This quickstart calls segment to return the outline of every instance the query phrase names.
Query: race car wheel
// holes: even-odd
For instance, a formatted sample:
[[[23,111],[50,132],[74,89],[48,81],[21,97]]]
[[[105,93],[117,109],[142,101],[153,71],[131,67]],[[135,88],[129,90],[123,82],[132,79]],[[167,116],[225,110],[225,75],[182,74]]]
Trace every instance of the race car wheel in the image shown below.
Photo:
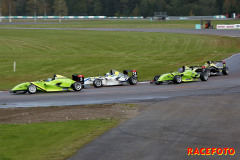
[[[137,83],[137,78],[133,76],[131,76],[131,78],[130,76],[128,80],[131,85],[136,85]]]
[[[93,82],[93,86],[96,88],[100,88],[102,85],[102,81],[99,79],[95,79]]]
[[[211,73],[209,69],[206,69],[206,73],[209,77],[211,74]]]
[[[81,91],[82,87],[82,84],[80,82],[76,82],[72,84],[72,87],[74,91]]]
[[[175,75],[177,76],[174,76],[173,82],[177,84],[180,84],[182,81],[182,77],[179,75]]]
[[[30,84],[27,89],[27,92],[30,94],[35,94],[37,91],[37,87],[35,85],[31,84]]]
[[[203,72],[200,74],[200,79],[203,81],[207,81],[208,79],[208,77],[207,73]]]
[[[223,67],[222,73],[224,74],[222,75],[228,75],[229,74],[229,70],[228,67]]]
[[[158,75],[157,74],[154,78],[154,81],[156,85],[160,85],[161,84],[158,80],[160,76]]]

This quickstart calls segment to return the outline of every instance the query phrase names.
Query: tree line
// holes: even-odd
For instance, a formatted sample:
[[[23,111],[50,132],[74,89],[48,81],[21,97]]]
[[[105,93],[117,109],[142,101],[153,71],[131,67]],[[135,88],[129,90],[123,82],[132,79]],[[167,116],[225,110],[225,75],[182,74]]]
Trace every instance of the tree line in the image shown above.
[[[240,0],[0,0],[0,14],[3,16],[13,15],[20,16],[50,16],[54,15],[61,16],[121,16],[143,16],[145,17],[154,15],[154,12],[166,12],[170,16],[198,16],[221,15],[226,14],[230,15],[233,13],[240,13]]]

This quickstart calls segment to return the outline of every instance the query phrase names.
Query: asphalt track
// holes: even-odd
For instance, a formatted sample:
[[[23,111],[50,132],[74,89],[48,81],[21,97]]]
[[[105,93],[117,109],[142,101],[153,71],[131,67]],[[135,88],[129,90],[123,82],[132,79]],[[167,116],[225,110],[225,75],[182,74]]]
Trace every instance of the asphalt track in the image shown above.
[[[0,108],[19,107],[51,106],[108,103],[140,103],[150,106],[142,114],[122,124],[106,133],[77,152],[70,160],[113,160],[111,159],[120,160],[146,160],[171,159],[175,160],[182,159],[237,159],[239,156],[240,134],[239,119],[240,109],[239,105],[240,89],[240,53],[226,59],[226,63],[230,70],[229,76],[216,76],[210,77],[208,81],[204,82],[199,81],[191,83],[173,84],[166,84],[158,86],[147,83],[140,83],[135,86],[128,86],[108,87],[96,89],[92,88],[84,89],[80,92],[47,93],[47,94],[42,93],[33,95],[11,95],[6,91],[0,93]],[[200,156],[186,156],[187,152],[186,147],[232,147],[236,149],[236,156],[232,157],[224,156]],[[221,31],[213,30],[212,34],[217,35],[239,37],[239,31]],[[208,30],[195,31],[195,33],[191,33],[191,29],[188,34],[207,34]],[[143,31],[128,28],[127,31]],[[181,29],[180,34],[188,30],[182,30]],[[207,97],[217,96],[213,99]],[[97,29],[101,31],[106,29]],[[166,30],[163,32],[170,32]],[[153,31],[152,29],[146,30]]]
[[[154,85],[150,85],[149,82],[143,83],[139,83],[134,86],[126,86],[104,87],[96,89],[92,87],[84,89],[80,92],[75,92],[45,93],[34,94],[12,95],[6,91],[0,93],[0,108],[19,107],[26,107],[49,106],[76,105],[93,104],[116,103],[125,103],[136,102],[151,101],[157,99],[163,99],[182,96],[187,96],[200,95],[211,94],[230,93],[235,92],[234,88],[240,85],[239,83],[240,79],[240,70],[239,66],[240,58],[240,54],[237,54],[225,60],[230,69],[230,75],[226,76],[218,76],[210,77],[208,81],[204,82],[199,81],[197,82],[177,84],[165,84],[158,86]],[[141,76],[140,72],[138,76]]]

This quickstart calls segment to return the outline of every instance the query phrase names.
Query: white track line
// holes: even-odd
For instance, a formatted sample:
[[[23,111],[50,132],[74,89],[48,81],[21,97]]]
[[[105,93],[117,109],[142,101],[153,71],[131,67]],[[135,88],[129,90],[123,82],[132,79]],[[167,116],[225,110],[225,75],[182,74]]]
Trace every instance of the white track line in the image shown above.
[[[150,83],[150,81],[145,81],[141,82],[137,82],[142,84],[149,83]]]

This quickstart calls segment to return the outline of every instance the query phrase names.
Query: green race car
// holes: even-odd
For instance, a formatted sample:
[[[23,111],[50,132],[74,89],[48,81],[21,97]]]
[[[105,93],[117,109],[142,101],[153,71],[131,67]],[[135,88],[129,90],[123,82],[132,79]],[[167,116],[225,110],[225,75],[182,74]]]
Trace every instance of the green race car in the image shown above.
[[[208,76],[215,75],[228,75],[229,73],[229,69],[226,65],[226,62],[224,61],[208,61],[204,64],[204,68],[201,67],[203,66],[192,66],[188,67],[195,71],[198,72],[202,72],[203,68],[205,71],[208,75]]]
[[[160,76],[161,75],[157,75],[153,78],[155,79],[150,82],[159,85],[165,82],[170,83],[174,83],[178,84],[182,82],[198,81],[200,78],[202,81],[206,81],[208,80],[208,76],[204,69],[201,73],[197,72],[196,72],[190,68],[184,66],[181,68],[176,72],[167,73]]]
[[[38,91],[46,92],[65,91],[70,91],[72,90],[77,91],[81,91],[82,87],[83,80],[82,75],[74,75],[73,74],[72,79],[70,79],[60,75],[54,75],[53,78],[49,78],[46,80],[42,80],[34,82],[28,82],[22,83],[16,86],[11,90],[8,92],[15,94],[20,93],[24,93],[29,92],[27,93],[33,94],[37,92]]]

